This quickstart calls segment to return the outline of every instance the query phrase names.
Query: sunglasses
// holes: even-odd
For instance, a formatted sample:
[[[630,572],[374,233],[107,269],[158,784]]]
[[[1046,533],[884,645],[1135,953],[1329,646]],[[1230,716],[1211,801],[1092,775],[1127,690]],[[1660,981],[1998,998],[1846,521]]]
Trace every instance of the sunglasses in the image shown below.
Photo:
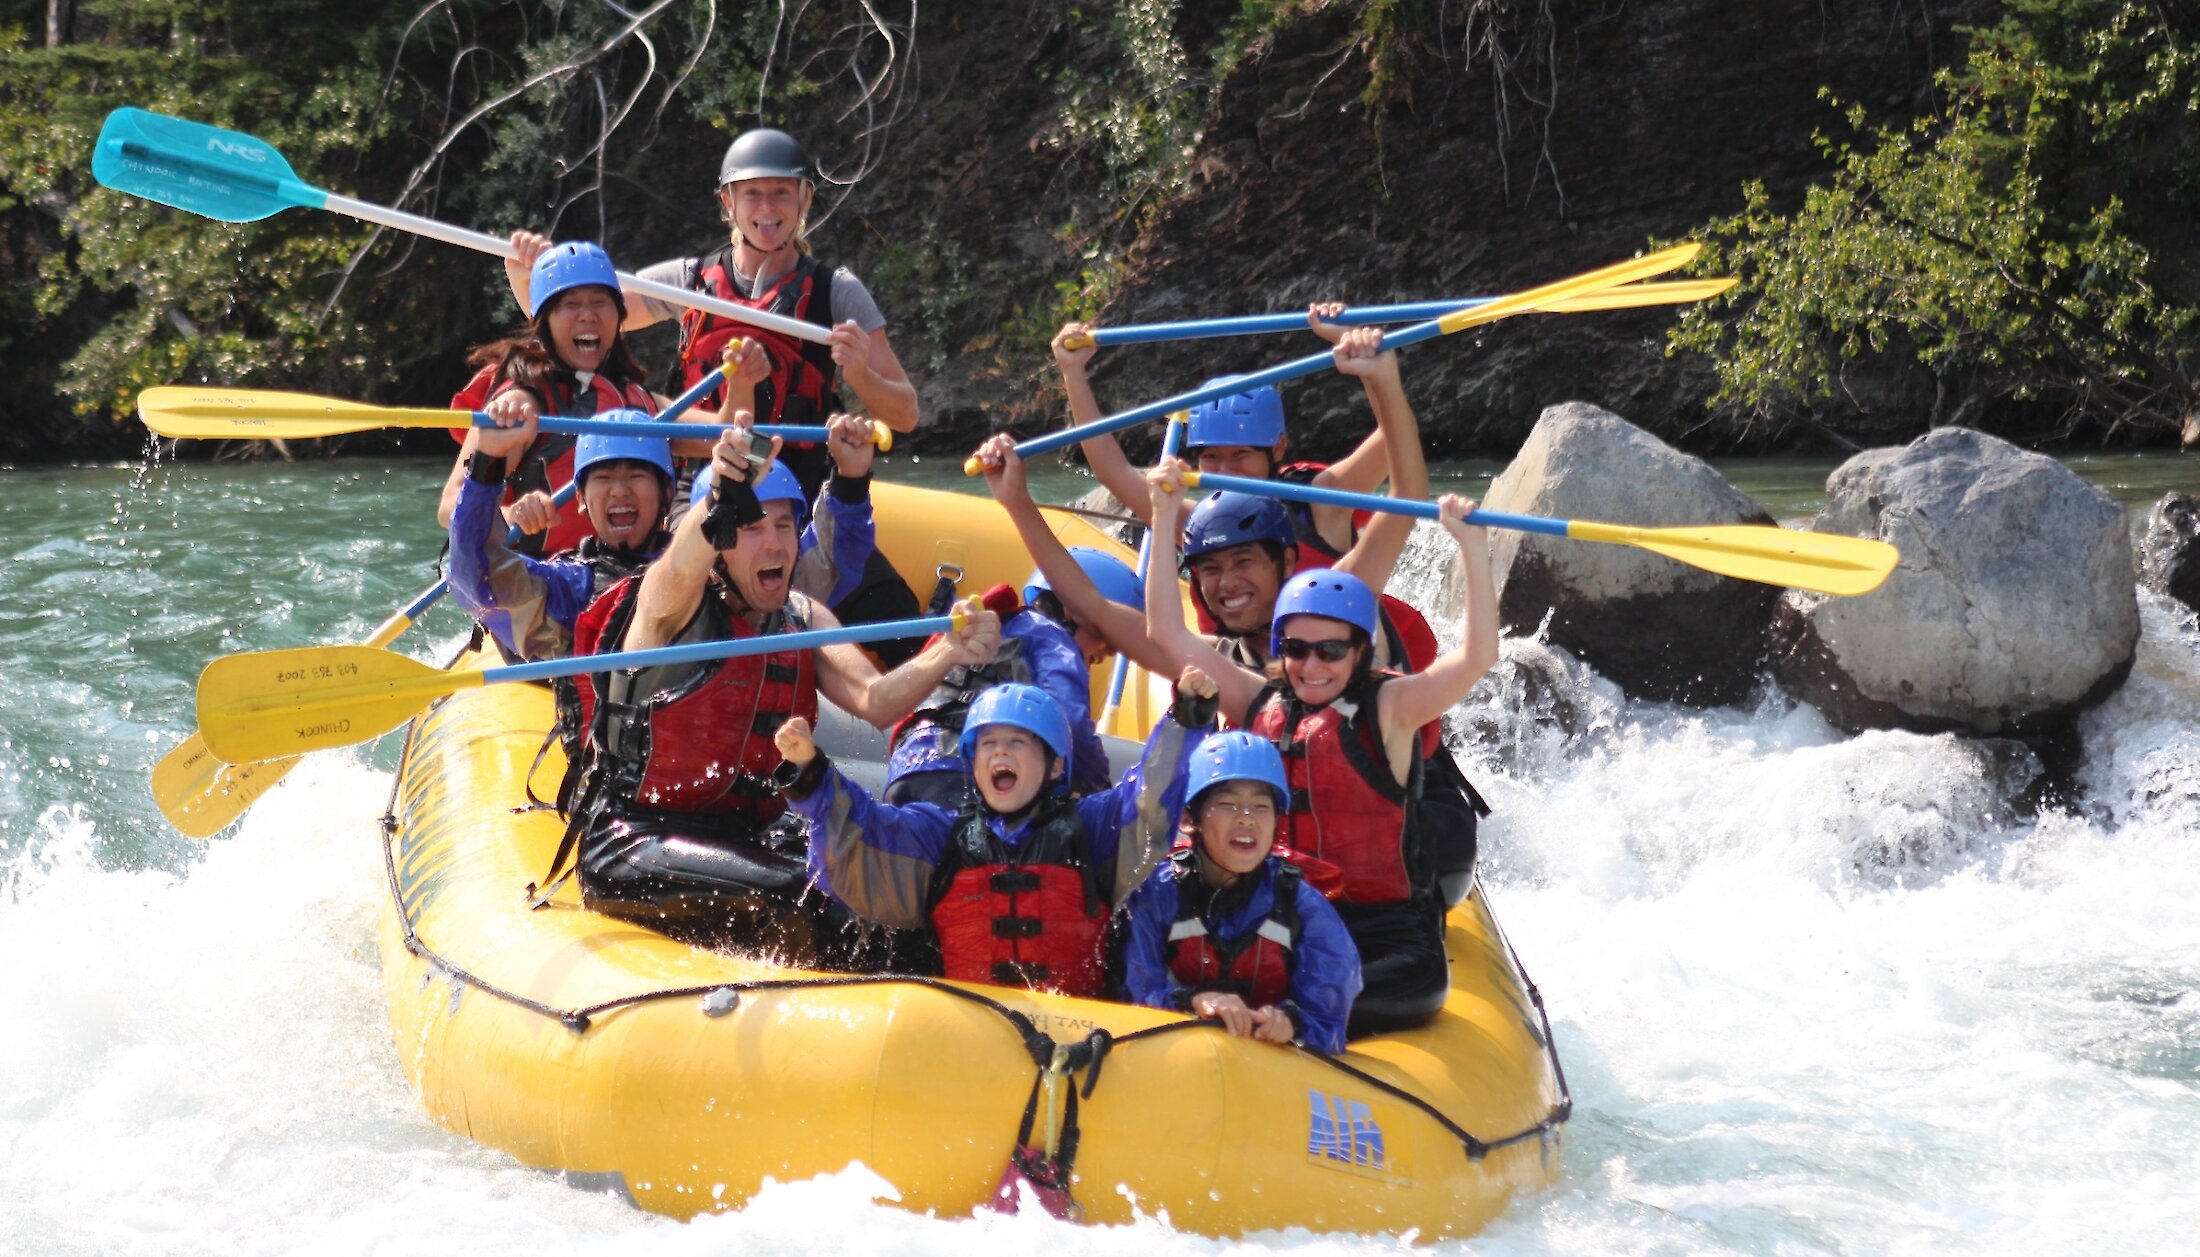
[[[1354,643],[1348,639],[1334,639],[1312,642],[1294,637],[1284,637],[1279,644],[1279,651],[1284,658],[1293,661],[1304,661],[1310,656],[1318,656],[1323,662],[1336,663],[1344,661],[1354,649]]]

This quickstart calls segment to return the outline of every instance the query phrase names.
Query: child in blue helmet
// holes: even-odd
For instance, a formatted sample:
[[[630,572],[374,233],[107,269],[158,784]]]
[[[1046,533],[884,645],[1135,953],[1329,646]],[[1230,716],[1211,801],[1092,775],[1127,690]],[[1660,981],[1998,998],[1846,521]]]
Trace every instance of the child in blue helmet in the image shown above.
[[[1022,589],[1022,609],[1003,612],[1000,650],[989,663],[956,668],[893,734],[884,798],[895,803],[921,800],[956,809],[968,801],[970,772],[958,749],[969,703],[992,686],[1011,681],[1035,684],[1056,701],[1066,716],[1072,742],[1068,780],[1071,791],[1082,796],[1104,790],[1112,780],[1107,755],[1095,728],[1090,705],[1091,665],[1106,658],[1107,646],[1095,631],[1067,619],[1042,571],[1033,571]],[[1081,546],[1069,552],[1083,574],[1126,610],[1142,606],[1143,590],[1136,573],[1113,554]]]
[[[1132,1001],[1219,1020],[1230,1033],[1280,1045],[1295,1040],[1327,1053],[1344,1050],[1347,1019],[1361,985],[1359,950],[1335,910],[1294,864],[1273,850],[1278,820],[1288,810],[1289,792],[1283,762],[1272,743],[1255,734],[1235,730],[1211,736],[1192,754],[1182,827],[1192,844],[1161,865],[1128,902],[1124,978]]]
[[[1101,995],[1111,914],[1166,852],[1183,793],[1185,759],[1212,724],[1211,683],[1190,671],[1179,680],[1177,710],[1152,733],[1140,762],[1115,786],[1073,801],[1064,788],[1071,743],[1067,718],[1052,698],[1035,686],[1011,682],[988,689],[972,703],[960,738],[960,752],[971,772],[975,799],[958,812],[927,802],[879,803],[819,753],[806,720],[791,718],[779,727],[780,782],[789,807],[809,821],[811,870],[818,884],[860,917],[893,928],[932,927],[938,934],[945,973],[951,979],[1028,987],[1090,997]]]
[[[1442,943],[1444,836],[1424,825],[1423,786],[1430,746],[1429,727],[1466,696],[1499,655],[1496,605],[1486,532],[1465,522],[1475,504],[1454,494],[1440,498],[1440,523],[1460,546],[1464,579],[1461,641],[1418,673],[1401,676],[1375,666],[1372,641],[1380,631],[1377,596],[1364,582],[1336,568],[1295,574],[1276,597],[1267,669],[1257,671],[1234,663],[1184,624],[1173,582],[1148,579],[1147,611],[1154,639],[1193,666],[1214,672],[1225,718],[1276,741],[1286,757],[1292,805],[1281,829],[1292,849],[1335,863],[1344,874],[1336,905],[1361,949],[1365,987],[1354,1009],[1354,1032],[1422,1023],[1442,1006],[1448,979]],[[1159,519],[1173,518],[1185,489],[1166,464],[1151,475]],[[1153,570],[1175,554],[1165,530],[1157,534]]]

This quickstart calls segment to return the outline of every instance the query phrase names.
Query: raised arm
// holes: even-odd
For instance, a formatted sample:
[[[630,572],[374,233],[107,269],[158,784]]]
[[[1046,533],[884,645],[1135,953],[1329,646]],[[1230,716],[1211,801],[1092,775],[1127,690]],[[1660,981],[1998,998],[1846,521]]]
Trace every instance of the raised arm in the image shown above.
[[[1381,449],[1387,453],[1391,495],[1402,499],[1426,499],[1430,487],[1415,414],[1404,392],[1396,353],[1380,350],[1380,328],[1356,328],[1342,337],[1335,350],[1338,371],[1361,378],[1369,398]],[[1356,576],[1378,591],[1385,587],[1411,535],[1414,519],[1401,514],[1381,511],[1335,566]]]
[[[1436,719],[1466,697],[1476,683],[1497,660],[1499,650],[1496,606],[1487,535],[1483,528],[1462,523],[1476,503],[1458,495],[1445,495],[1440,501],[1440,523],[1459,544],[1466,587],[1462,610],[1461,643],[1436,658],[1426,670],[1386,683],[1380,692],[1378,716],[1386,743],[1396,738],[1412,736],[1421,726]]]
[[[1012,438],[999,433],[981,445],[975,454],[984,466],[988,489],[1009,516],[1019,535],[1069,616],[1081,625],[1090,625],[1112,648],[1152,672],[1165,675],[1175,672],[1177,666],[1147,635],[1141,612],[1106,599],[1057,537],[1030,496],[1020,457],[1014,453]]]
[[[1220,709],[1234,720],[1246,712],[1265,684],[1265,677],[1230,661],[1211,642],[1191,631],[1184,620],[1177,574],[1180,564],[1185,464],[1174,458],[1165,458],[1147,476],[1155,510],[1145,587],[1147,630],[1157,646],[1171,660],[1170,671],[1191,667],[1208,675],[1219,688]]]
[[[526,316],[531,306],[531,272],[533,264],[552,243],[547,236],[524,230],[512,232],[509,241],[514,253],[503,262],[509,286],[522,315]]]
[[[844,644],[819,648],[817,673],[820,692],[842,709],[884,731],[905,717],[959,664],[980,665],[991,661],[1000,646],[999,616],[972,603],[966,604],[966,620],[961,630],[942,635],[898,667],[883,673],[856,646]],[[812,628],[836,628],[840,622],[825,607],[813,606]]]
[[[1371,406],[1376,407],[1377,427],[1355,449],[1316,476],[1314,483],[1357,492],[1376,492],[1388,468],[1387,438],[1381,422],[1380,403],[1374,395],[1374,386],[1362,375],[1364,386],[1368,389]],[[1346,308],[1343,302],[1323,302],[1309,306],[1309,326],[1318,336],[1336,346],[1355,333],[1372,333],[1372,340],[1380,340],[1380,328],[1354,329],[1329,321]],[[1339,511],[1349,515],[1345,508],[1316,507],[1316,521],[1326,522],[1325,511]],[[1345,370],[1340,361],[1339,370],[1347,375],[1357,373]]]
[[[1072,425],[1081,425],[1104,417],[1087,377],[1087,366],[1097,350],[1089,323],[1073,322],[1064,325],[1052,342],[1052,351],[1061,371],[1068,398]],[[1146,485],[1138,469],[1127,458],[1114,434],[1104,434],[1083,440],[1080,447],[1096,477],[1129,513],[1143,521],[1151,521],[1151,505]]]
[[[701,605],[718,552],[704,531],[714,505],[731,487],[753,495],[753,489],[772,464],[754,465],[747,460],[750,416],[744,413],[734,416],[736,426],[725,429],[713,449],[712,484],[708,499],[685,512],[662,555],[647,567],[638,594],[635,614],[624,641],[624,649],[635,650],[668,645],[687,624]],[[775,457],[780,443],[776,437],[771,446]]]

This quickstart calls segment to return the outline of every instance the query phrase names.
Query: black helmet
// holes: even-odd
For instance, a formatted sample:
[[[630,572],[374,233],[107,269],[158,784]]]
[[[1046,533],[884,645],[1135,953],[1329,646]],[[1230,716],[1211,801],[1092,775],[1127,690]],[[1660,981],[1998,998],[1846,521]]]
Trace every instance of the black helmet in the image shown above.
[[[763,178],[789,178],[813,182],[810,161],[800,143],[788,133],[776,129],[760,128],[741,133],[729,146],[721,163],[719,187],[739,181]]]

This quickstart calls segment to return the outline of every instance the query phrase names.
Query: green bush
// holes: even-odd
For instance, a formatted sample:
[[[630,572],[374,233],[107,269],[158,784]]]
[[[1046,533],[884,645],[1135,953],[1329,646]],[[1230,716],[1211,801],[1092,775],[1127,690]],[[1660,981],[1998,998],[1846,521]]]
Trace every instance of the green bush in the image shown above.
[[[1733,295],[1689,312],[1670,337],[1669,349],[1705,351],[1717,364],[1716,408],[1743,425],[1797,415],[1838,418],[1862,411],[1845,386],[1848,372],[1924,373],[1912,395],[1934,397],[1924,422],[1959,422],[2045,438],[2175,431],[2196,400],[2188,339],[2196,313],[2190,281],[2173,291],[2160,245],[2189,238],[2200,175],[2200,79],[2192,18],[2136,0],[2011,0],[1997,24],[1967,31],[1967,59],[1937,77],[1938,109],[1909,123],[1871,127],[1861,107],[1843,108],[1851,140],[1819,139],[1836,172],[1783,212],[1761,184],[1748,186],[1743,212],[1711,224],[1700,271],[1741,276]]]

